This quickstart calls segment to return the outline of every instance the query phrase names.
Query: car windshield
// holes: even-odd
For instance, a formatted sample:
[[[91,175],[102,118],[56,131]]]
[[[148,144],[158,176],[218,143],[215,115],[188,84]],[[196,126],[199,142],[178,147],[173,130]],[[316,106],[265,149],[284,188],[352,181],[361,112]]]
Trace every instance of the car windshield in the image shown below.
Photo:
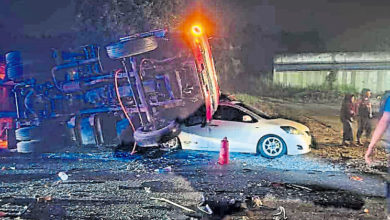
[[[264,119],[271,119],[273,118],[260,110],[254,107],[241,103],[237,103],[237,105],[243,107],[247,109]]]

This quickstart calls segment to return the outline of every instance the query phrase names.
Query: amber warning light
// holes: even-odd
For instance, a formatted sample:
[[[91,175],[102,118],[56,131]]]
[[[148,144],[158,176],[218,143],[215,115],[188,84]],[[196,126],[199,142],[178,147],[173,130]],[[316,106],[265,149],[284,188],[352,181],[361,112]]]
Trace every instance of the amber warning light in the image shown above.
[[[193,26],[192,27],[192,33],[197,36],[201,35],[202,34],[202,30],[200,26],[196,25],[195,25]]]

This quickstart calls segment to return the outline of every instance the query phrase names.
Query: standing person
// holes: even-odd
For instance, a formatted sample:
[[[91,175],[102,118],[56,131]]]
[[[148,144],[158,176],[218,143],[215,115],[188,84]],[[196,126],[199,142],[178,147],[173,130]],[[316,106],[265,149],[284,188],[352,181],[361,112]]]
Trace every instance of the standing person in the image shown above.
[[[370,120],[372,117],[372,105],[370,99],[371,95],[371,91],[368,89],[363,89],[361,95],[361,99],[359,100],[358,107],[358,123],[357,140],[357,144],[362,146],[361,137],[364,131],[366,136],[368,138],[369,138],[371,134],[372,129]]]
[[[353,118],[355,115],[355,96],[351,94],[346,94],[342,103],[340,113],[340,118],[343,125],[343,136],[342,145],[349,145],[353,143],[353,133],[352,126]]]

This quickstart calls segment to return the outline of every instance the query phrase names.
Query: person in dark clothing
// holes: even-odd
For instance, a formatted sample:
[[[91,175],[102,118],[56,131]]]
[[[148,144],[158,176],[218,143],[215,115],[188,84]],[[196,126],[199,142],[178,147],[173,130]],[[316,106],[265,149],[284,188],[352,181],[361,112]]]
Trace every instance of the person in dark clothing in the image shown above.
[[[359,100],[358,107],[358,123],[357,140],[357,144],[362,146],[361,137],[364,131],[365,133],[366,137],[370,139],[372,128],[370,119],[372,118],[372,105],[370,99],[371,95],[371,91],[368,89],[363,89],[361,95],[361,99]]]
[[[350,145],[353,141],[353,135],[352,126],[353,118],[355,115],[355,96],[350,94],[346,94],[348,95],[345,95],[344,100],[343,100],[340,112],[340,118],[343,125],[343,136],[342,145]]]

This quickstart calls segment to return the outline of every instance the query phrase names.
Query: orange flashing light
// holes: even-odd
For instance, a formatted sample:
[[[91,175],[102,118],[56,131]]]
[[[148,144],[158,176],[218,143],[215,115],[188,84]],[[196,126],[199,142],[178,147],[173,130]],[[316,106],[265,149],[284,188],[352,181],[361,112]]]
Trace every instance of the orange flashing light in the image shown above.
[[[6,140],[0,140],[0,149],[7,149],[8,147],[8,141]]]
[[[192,33],[196,36],[198,36],[202,34],[202,30],[200,26],[199,25],[195,25],[193,26],[192,27]]]

